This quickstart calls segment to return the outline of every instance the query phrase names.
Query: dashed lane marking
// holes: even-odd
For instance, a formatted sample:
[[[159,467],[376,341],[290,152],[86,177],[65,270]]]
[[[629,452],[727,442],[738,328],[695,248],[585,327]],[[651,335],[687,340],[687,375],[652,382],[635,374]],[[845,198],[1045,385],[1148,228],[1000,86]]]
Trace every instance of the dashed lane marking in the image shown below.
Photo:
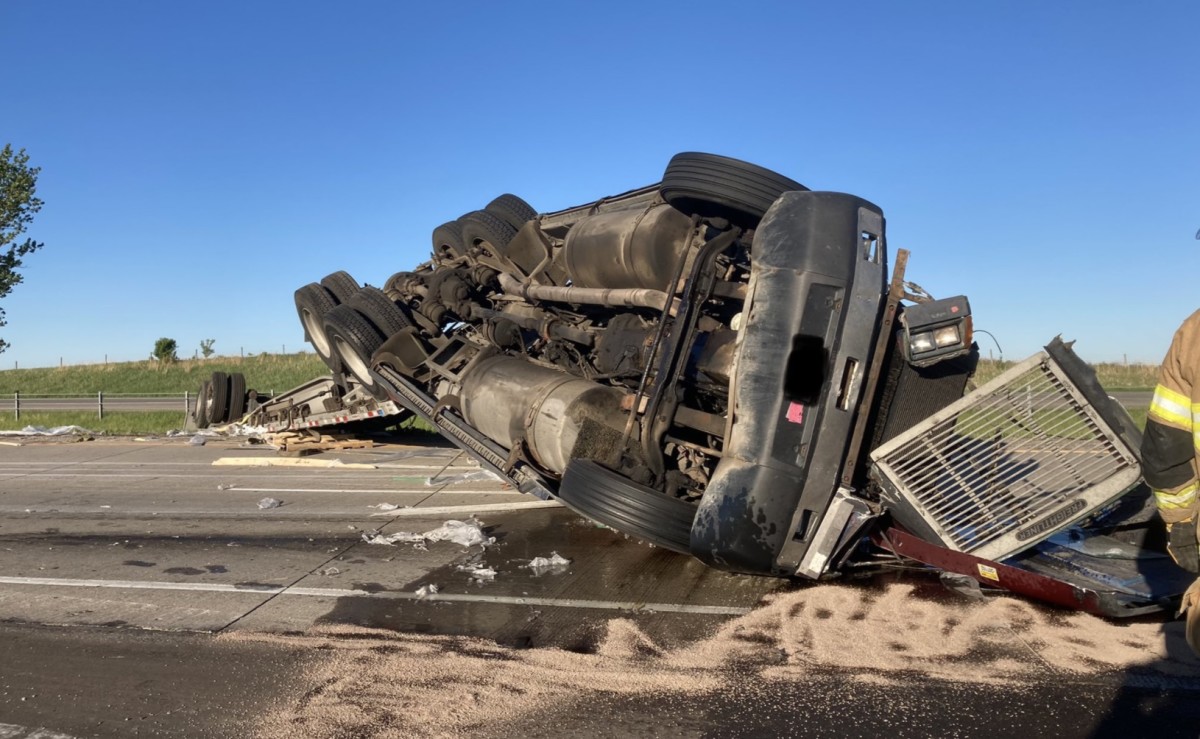
[[[178,582],[16,577],[0,576],[0,583],[5,584],[34,586],[188,591],[197,592],[230,592],[263,595],[336,598],[357,597],[390,600],[518,605],[565,608],[741,616],[753,610],[748,607],[626,601],[613,601],[492,595],[461,593],[441,593],[423,596],[413,592],[271,586],[240,586],[217,583],[184,583]]]

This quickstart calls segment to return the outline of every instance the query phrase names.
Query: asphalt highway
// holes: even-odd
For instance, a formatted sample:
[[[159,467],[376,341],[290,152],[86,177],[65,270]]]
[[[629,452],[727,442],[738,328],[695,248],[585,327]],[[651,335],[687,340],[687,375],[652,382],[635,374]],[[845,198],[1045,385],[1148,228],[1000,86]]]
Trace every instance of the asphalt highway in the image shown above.
[[[1121,628],[1125,665],[1109,666],[1101,646],[1081,657],[1069,643],[1094,637],[1063,627],[1077,616],[1016,601],[981,605],[948,593],[931,576],[901,572],[845,584],[813,585],[717,572],[692,559],[652,548],[485,478],[453,448],[403,443],[295,460],[231,439],[191,447],[185,439],[22,440],[0,444],[0,739],[100,736],[871,736],[1195,736],[1200,714],[1200,662],[1180,651],[1181,628],[1166,618],[1118,627],[1089,618],[1077,623],[1104,635]],[[430,531],[474,516],[493,543],[485,547],[430,540],[422,545],[367,543],[377,535]],[[960,650],[908,663],[895,656],[935,647],[914,637],[933,618],[954,642],[960,624],[982,623]],[[558,553],[569,565],[530,568],[533,559]]]

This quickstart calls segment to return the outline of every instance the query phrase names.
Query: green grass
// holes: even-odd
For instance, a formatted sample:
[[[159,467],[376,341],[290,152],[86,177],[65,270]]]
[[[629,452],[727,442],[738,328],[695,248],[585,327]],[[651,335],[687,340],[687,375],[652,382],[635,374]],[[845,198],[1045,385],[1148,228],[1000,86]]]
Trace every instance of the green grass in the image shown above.
[[[65,367],[6,370],[0,371],[0,397],[18,392],[27,395],[91,395],[101,391],[110,394],[147,394],[195,392],[213,371],[240,372],[245,375],[248,387],[264,392],[282,392],[329,371],[317,355],[312,353],[282,354],[269,354],[247,357],[219,357],[184,360],[161,366],[151,361],[69,366]]]
[[[1108,391],[1125,390],[1153,390],[1157,382],[1158,365],[1142,364],[1102,363],[1092,365],[1102,386]],[[982,385],[1016,364],[1016,362],[984,359],[980,361],[974,380],[977,385]]]

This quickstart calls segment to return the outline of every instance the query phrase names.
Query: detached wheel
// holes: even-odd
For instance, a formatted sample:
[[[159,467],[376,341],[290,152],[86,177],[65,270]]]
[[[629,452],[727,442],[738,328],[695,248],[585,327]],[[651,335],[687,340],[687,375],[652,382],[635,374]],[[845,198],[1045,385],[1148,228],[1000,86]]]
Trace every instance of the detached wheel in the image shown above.
[[[338,303],[345,303],[358,291],[359,285],[355,279],[348,273],[344,271],[339,271],[328,275],[322,279],[320,284],[326,288],[336,299]]]
[[[338,306],[338,301],[328,289],[317,283],[310,283],[295,292],[295,305],[305,332],[306,339],[311,343],[317,353],[333,373],[341,370],[341,366],[325,333],[324,322],[325,316]]]
[[[208,409],[211,399],[211,383],[208,379],[201,383],[195,402],[193,409],[193,417],[198,429],[206,429],[210,424],[209,409]]]
[[[374,287],[368,286],[361,289],[347,304],[368,319],[380,333],[385,338],[413,325],[402,309],[381,290]]]
[[[247,391],[245,378],[242,373],[233,373],[229,375],[229,410],[228,419],[231,421],[237,421],[241,419],[247,411]]]
[[[804,185],[772,171],[740,160],[706,153],[686,152],[675,155],[667,165],[660,188],[663,198],[674,207],[689,215],[694,213],[706,217],[722,217],[739,226],[749,228],[756,226],[771,204],[784,192],[809,190]]]
[[[632,481],[590,460],[574,459],[568,463],[560,487],[558,496],[565,505],[590,519],[663,548],[690,555],[690,531],[697,509],[693,505]]]
[[[209,408],[209,424],[220,424],[228,421],[229,407],[229,379],[225,373],[217,371],[212,373],[210,384],[212,402]]]
[[[456,221],[452,221],[443,224],[432,231],[432,252],[435,260],[452,259],[460,256],[465,252],[462,234],[462,226]]]
[[[486,249],[489,244],[493,254],[501,254],[514,237],[516,233],[516,229],[496,215],[487,211],[474,211],[463,216],[460,220],[462,231],[463,243],[467,250],[478,249]]]
[[[337,307],[326,316],[325,323],[326,334],[334,351],[345,367],[355,379],[374,393],[378,389],[369,372],[370,359],[384,342],[384,337],[367,318],[349,305],[342,305]]]
[[[535,218],[537,214],[536,210],[524,200],[515,195],[506,193],[501,195],[494,199],[485,206],[484,210],[497,216],[518,232],[526,222]]]

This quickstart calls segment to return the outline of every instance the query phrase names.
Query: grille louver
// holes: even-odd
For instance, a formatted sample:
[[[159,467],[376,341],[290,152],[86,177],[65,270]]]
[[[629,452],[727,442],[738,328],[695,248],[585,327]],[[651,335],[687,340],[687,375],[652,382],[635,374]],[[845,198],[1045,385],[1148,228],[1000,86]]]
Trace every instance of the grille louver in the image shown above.
[[[1001,376],[874,450],[872,476],[880,483],[885,500],[899,524],[947,547],[997,561],[1024,549],[1071,524],[1130,489],[1141,477],[1137,460],[1047,353],[1043,352],[1006,371]]]

